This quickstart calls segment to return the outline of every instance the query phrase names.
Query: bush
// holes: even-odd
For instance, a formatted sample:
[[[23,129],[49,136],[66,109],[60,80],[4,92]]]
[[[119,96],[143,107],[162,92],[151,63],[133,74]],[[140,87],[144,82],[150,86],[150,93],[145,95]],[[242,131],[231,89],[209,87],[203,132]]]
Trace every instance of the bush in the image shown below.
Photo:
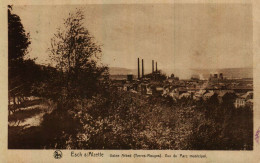
[[[129,92],[111,90],[105,94],[96,96],[91,99],[74,100],[58,105],[57,109],[50,114],[45,115],[41,126],[43,147],[46,148],[86,149],[170,149],[225,150],[231,150],[252,149],[253,120],[252,115],[252,111],[248,108],[235,109],[233,108],[225,108],[220,104],[210,105],[209,102],[186,102],[182,100],[175,102],[171,101],[167,102],[167,98],[146,97]]]

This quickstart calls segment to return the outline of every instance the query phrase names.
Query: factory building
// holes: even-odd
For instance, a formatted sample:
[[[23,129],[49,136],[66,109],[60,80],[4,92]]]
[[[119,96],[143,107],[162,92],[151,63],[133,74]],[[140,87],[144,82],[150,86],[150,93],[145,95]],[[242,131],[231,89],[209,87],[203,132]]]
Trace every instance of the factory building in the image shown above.
[[[218,73],[220,74],[215,73],[217,74],[212,74],[214,75],[210,74],[209,81],[216,81],[217,82],[224,79],[223,74],[224,73]]]

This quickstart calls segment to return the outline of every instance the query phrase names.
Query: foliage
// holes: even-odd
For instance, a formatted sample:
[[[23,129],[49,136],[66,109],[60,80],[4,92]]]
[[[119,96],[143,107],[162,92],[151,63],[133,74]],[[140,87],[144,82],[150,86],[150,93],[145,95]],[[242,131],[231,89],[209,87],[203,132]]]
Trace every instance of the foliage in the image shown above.
[[[18,99],[18,105],[25,96],[31,96],[31,85],[33,85],[37,79],[38,70],[34,60],[30,59],[25,60],[24,57],[28,52],[28,48],[30,44],[30,37],[29,33],[26,33],[20,19],[18,15],[12,13],[12,7],[8,5],[8,79],[9,77],[8,83],[9,103],[11,100],[11,96],[15,106],[17,104],[15,99],[19,98]],[[13,107],[12,109],[13,111],[17,108]]]
[[[69,114],[61,112],[57,113],[51,113],[51,119],[46,116],[42,125],[46,130],[47,133],[54,133],[50,136],[56,139],[47,143],[54,143],[44,148],[51,148],[55,147],[78,149],[184,149],[225,150],[252,149],[253,116],[251,108],[242,108],[238,109],[232,108],[223,108],[222,104],[208,105],[215,99],[210,99],[202,103],[192,102],[188,103],[181,99],[175,103],[169,102],[165,102],[166,98],[145,97],[133,93],[114,90],[111,89],[108,93],[96,96],[90,100],[71,101],[71,104],[64,105]]]
[[[69,14],[68,18],[64,20],[64,26],[58,29],[57,33],[54,36],[51,41],[50,56],[56,65],[56,69],[64,74],[58,79],[61,81],[59,87],[63,87],[62,91],[66,96],[68,98],[72,98],[85,97],[89,98],[93,96],[98,88],[99,80],[104,72],[108,71],[108,68],[98,63],[101,55],[101,47],[95,42],[93,37],[91,36],[89,32],[84,26],[84,16],[81,10],[77,10],[75,13]]]
[[[29,33],[26,33],[22,24],[19,16],[11,12],[12,8],[11,6],[8,6],[8,57],[9,63],[15,61],[23,59],[24,56],[26,55],[28,47],[29,46],[31,42],[29,40],[30,36]]]
[[[29,37],[29,33],[25,33],[25,31],[20,18],[17,14],[12,14],[11,10],[11,6],[9,6],[8,11],[8,60],[9,84],[8,82],[9,88],[9,92],[12,96],[19,93],[19,87],[22,87],[22,81],[21,83],[22,76],[25,71],[23,71],[24,59],[22,58],[26,55],[28,46],[30,45]]]
[[[194,127],[195,127],[194,134],[189,141],[190,141],[192,145],[192,149],[226,150],[253,150],[253,114],[252,109],[246,106],[246,107],[236,109],[233,105],[228,104],[228,107],[222,104],[220,105],[216,105],[210,108],[201,108],[202,113],[200,119],[200,123],[195,124]]]

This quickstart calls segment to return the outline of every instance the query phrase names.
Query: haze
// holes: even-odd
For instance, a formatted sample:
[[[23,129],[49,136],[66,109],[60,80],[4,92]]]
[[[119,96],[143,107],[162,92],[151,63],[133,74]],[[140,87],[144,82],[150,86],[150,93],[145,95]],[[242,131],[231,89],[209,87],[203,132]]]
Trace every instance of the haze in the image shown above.
[[[158,68],[166,71],[180,69],[202,69],[235,68],[252,67],[253,62],[252,45],[252,6],[248,4],[160,4],[156,5],[148,4],[137,4],[127,5],[122,4],[118,5],[53,6],[13,6],[13,13],[19,15],[26,31],[30,33],[32,43],[30,47],[29,57],[33,58],[37,58],[36,62],[42,64],[46,64],[50,63],[47,50],[50,46],[50,40],[56,31],[57,27],[62,26],[63,19],[67,17],[70,12],[74,12],[77,7],[84,11],[85,19],[85,26],[95,38],[98,43],[102,45],[102,49],[103,53],[102,62],[111,67],[119,67],[132,69],[136,69],[138,57],[144,59],[146,71],[150,71],[152,59],[158,62]]]

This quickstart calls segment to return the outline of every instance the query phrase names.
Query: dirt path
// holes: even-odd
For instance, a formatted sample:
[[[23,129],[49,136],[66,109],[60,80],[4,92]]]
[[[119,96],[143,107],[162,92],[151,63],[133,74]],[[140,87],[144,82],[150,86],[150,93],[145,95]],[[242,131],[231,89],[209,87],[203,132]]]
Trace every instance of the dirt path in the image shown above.
[[[53,109],[53,104],[51,101],[43,99],[39,99],[35,100],[27,101],[27,103],[24,108],[19,108],[19,111],[16,112],[11,115],[9,115],[9,121],[8,125],[11,127],[17,126],[22,127],[22,126],[25,128],[35,126],[39,126],[41,122],[43,117],[46,113],[50,113]]]

